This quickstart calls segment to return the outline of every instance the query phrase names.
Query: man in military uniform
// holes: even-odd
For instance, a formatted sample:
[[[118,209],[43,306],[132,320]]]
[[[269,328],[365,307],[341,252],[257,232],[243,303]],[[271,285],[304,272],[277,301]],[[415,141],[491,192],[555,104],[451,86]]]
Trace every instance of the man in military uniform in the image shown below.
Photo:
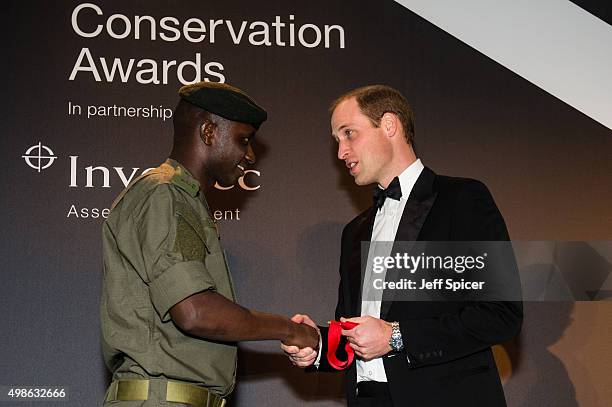
[[[206,192],[217,182],[223,185],[233,185],[244,173],[245,167],[256,162],[251,142],[258,128],[267,117],[267,113],[242,91],[226,84],[199,83],[179,89],[180,100],[174,112],[174,142],[170,157],[160,166],[132,182],[117,198],[103,227],[104,277],[101,305],[102,344],[105,361],[114,376],[106,394],[105,405],[137,406],[167,405],[222,406],[234,387],[236,368],[237,341],[278,339],[290,345],[317,347],[318,333],[307,325],[294,323],[285,317],[246,309],[236,304],[231,278],[216,227],[205,199]]]

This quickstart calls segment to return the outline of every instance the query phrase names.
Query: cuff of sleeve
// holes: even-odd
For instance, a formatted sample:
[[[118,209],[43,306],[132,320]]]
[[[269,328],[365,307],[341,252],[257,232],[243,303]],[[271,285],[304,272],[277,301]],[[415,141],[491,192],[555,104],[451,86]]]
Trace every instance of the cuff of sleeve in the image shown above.
[[[317,357],[313,364],[318,369],[320,365],[321,361],[322,349],[322,337],[320,331],[319,332],[319,336],[318,353]]]
[[[196,293],[215,288],[214,282],[203,263],[199,261],[189,261],[177,263],[167,269],[149,284],[151,298],[153,305],[163,322],[170,321],[169,309],[184,299]]]
[[[318,326],[319,333],[320,339],[320,347],[318,351],[317,366],[315,363],[306,369],[307,372],[330,371],[335,371],[329,364],[327,358],[327,339],[328,327]]]

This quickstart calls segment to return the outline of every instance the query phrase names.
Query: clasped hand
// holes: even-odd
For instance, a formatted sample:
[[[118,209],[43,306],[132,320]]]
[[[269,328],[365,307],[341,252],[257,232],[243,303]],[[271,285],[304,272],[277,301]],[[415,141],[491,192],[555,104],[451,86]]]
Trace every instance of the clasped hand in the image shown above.
[[[354,351],[358,358],[366,361],[371,360],[386,354],[392,350],[389,344],[392,332],[391,324],[383,320],[369,316],[351,318],[340,318],[341,322],[348,321],[358,323],[358,326],[350,330],[342,330],[342,335],[346,337],[350,346]],[[299,367],[307,367],[313,364],[316,359],[318,354],[317,349],[310,347],[300,348],[297,346],[288,346],[281,343],[281,348],[289,358],[293,364]],[[316,328],[316,324],[307,315],[297,314],[290,319],[294,322],[299,323],[303,323]]]
[[[342,330],[342,335],[346,337],[356,356],[363,360],[368,361],[389,353],[392,350],[389,343],[392,333],[392,329],[391,324],[381,319],[370,316],[364,316],[352,318],[341,318],[340,322],[352,322],[360,324],[351,330]]]
[[[281,348],[289,358],[294,365],[305,368],[313,364],[317,357],[318,353],[318,344],[313,347],[302,347],[281,343]],[[300,324],[305,324],[319,331],[317,326],[308,315],[296,314],[290,319],[294,322]]]
[[[303,321],[293,319],[290,323],[290,331],[281,344],[284,346],[290,346],[301,349],[317,349],[319,342],[319,336],[318,328],[309,324],[303,323]]]

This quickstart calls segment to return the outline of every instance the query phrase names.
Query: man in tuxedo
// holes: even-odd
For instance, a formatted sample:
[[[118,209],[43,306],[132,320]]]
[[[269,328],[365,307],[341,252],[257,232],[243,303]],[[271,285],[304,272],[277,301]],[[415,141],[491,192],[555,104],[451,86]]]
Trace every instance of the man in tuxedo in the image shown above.
[[[413,115],[405,98],[396,90],[386,86],[376,85],[355,89],[339,97],[330,107],[332,134],[338,145],[338,158],[344,161],[357,186],[375,184],[374,205],[354,218],[342,231],[339,295],[335,315],[336,320],[359,323],[357,327],[341,331],[356,356],[356,361],[346,369],[348,406],[506,406],[505,399],[490,346],[509,340],[518,334],[522,321],[522,304],[518,301],[391,301],[386,290],[379,301],[372,301],[362,293],[368,274],[362,263],[362,242],[403,241],[508,241],[509,237],[504,220],[485,185],[479,181],[438,175],[422,164],[415,154]],[[321,337],[319,349],[282,345],[283,349],[295,365],[319,371],[333,371],[327,359],[328,327],[318,327]],[[295,315],[293,321],[316,326],[307,315]],[[365,264],[371,264],[372,250]]]

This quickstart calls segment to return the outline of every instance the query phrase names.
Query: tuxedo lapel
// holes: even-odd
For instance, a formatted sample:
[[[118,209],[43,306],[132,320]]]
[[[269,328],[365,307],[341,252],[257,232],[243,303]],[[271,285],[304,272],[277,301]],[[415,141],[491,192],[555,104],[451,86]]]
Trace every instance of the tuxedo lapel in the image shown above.
[[[435,201],[437,195],[433,188],[435,177],[435,173],[426,166],[421,173],[414,186],[406,203],[398,228],[394,242],[405,242],[416,241],[423,225]],[[383,294],[383,301],[381,305],[381,320],[387,315],[391,306],[396,290],[385,290]],[[395,268],[387,271],[386,281],[398,281],[398,270]],[[392,257],[401,249],[405,249],[405,247],[398,247],[398,243],[394,243],[391,254]]]
[[[350,303],[351,316],[359,316],[361,311],[362,284],[365,273],[365,269],[367,262],[368,251],[366,246],[362,251],[362,241],[368,246],[372,235],[374,221],[376,212],[374,208],[370,208],[366,213],[362,221],[357,227],[354,238],[352,243],[350,263],[348,268],[349,272],[348,274],[350,287],[349,292],[351,294]]]

